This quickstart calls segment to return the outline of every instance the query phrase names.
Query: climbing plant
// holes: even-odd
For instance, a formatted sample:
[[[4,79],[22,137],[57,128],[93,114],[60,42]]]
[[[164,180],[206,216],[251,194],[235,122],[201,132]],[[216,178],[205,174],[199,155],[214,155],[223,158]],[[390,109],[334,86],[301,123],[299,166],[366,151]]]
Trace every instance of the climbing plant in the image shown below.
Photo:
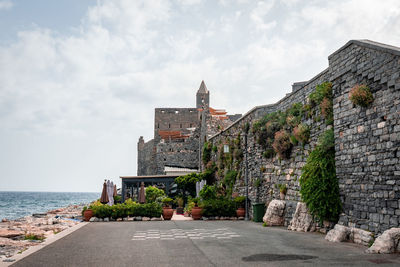
[[[300,191],[302,199],[306,204],[311,213],[321,221],[324,220],[337,221],[339,215],[341,210],[341,202],[339,196],[339,189],[335,166],[335,158],[334,141],[333,128],[325,132],[320,138],[319,143],[313,151],[312,151],[307,159],[306,165],[302,169],[302,174],[300,178]]]

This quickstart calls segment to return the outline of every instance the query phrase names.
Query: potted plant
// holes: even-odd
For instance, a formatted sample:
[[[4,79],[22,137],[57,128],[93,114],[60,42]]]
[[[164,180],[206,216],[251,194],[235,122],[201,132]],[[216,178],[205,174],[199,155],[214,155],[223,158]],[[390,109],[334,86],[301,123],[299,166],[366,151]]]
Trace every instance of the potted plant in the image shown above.
[[[194,206],[191,211],[191,215],[194,221],[195,220],[199,220],[202,216],[202,208],[198,206],[199,202],[199,198],[193,198],[192,201],[194,204]]]
[[[89,208],[86,206],[85,206],[82,211],[82,216],[84,217],[84,221],[89,221],[92,216],[93,218],[93,210]]]
[[[246,197],[244,196],[239,196],[234,199],[235,203],[236,201],[237,208],[236,213],[237,217],[244,217],[245,215],[245,211],[244,204]]]
[[[162,199],[163,206],[163,210],[162,215],[165,221],[166,220],[171,220],[171,219],[173,215],[173,210],[171,206],[173,199],[172,199],[168,197]]]
[[[178,196],[177,198],[176,196],[176,202],[178,206],[176,209],[176,213],[179,214],[184,214],[184,207],[183,209],[184,200],[183,198]]]
[[[285,199],[286,191],[287,193],[287,188],[286,184],[280,184],[278,185],[280,192],[280,199],[283,200]]]

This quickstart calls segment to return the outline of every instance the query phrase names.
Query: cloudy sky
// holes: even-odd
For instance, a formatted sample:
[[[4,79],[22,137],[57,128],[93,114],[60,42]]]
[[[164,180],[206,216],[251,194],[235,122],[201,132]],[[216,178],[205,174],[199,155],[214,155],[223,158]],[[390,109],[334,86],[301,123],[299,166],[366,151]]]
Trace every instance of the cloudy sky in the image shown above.
[[[0,0],[0,190],[59,191],[100,191],[103,179],[110,178],[119,183],[119,175],[136,175],[137,140],[141,134],[148,140],[152,138],[154,107],[195,107],[195,92],[204,78],[211,93],[211,107],[227,109],[231,113],[245,113],[254,106],[276,102],[290,91],[292,82],[308,80],[328,66],[327,56],[351,39],[369,39],[400,47],[400,0],[337,0],[333,1],[269,0],[209,0],[144,1],[44,0]]]

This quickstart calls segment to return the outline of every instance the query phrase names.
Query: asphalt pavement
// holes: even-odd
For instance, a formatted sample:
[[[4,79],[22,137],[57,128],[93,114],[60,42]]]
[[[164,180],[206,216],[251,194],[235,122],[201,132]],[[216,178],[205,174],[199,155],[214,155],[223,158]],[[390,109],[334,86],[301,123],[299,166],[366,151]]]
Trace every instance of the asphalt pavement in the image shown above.
[[[90,223],[74,232],[13,264],[14,267],[23,266],[128,266],[374,266],[379,263],[388,266],[400,266],[400,255],[373,255],[365,253],[365,247],[350,243],[332,243],[324,240],[324,235],[316,233],[306,233],[289,231],[281,227],[264,227],[259,223],[240,221],[149,221],[147,222],[126,222]]]

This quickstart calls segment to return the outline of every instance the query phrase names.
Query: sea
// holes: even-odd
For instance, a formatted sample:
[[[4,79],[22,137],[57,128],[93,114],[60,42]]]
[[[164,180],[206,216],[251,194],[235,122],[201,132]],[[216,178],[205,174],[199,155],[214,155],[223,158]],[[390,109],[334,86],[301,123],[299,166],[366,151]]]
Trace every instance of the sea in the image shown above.
[[[101,197],[101,193],[66,192],[28,192],[6,191],[0,191],[0,220],[4,218],[11,220],[20,218],[35,213],[43,213],[50,210],[65,207],[69,205],[82,204],[87,204]]]

